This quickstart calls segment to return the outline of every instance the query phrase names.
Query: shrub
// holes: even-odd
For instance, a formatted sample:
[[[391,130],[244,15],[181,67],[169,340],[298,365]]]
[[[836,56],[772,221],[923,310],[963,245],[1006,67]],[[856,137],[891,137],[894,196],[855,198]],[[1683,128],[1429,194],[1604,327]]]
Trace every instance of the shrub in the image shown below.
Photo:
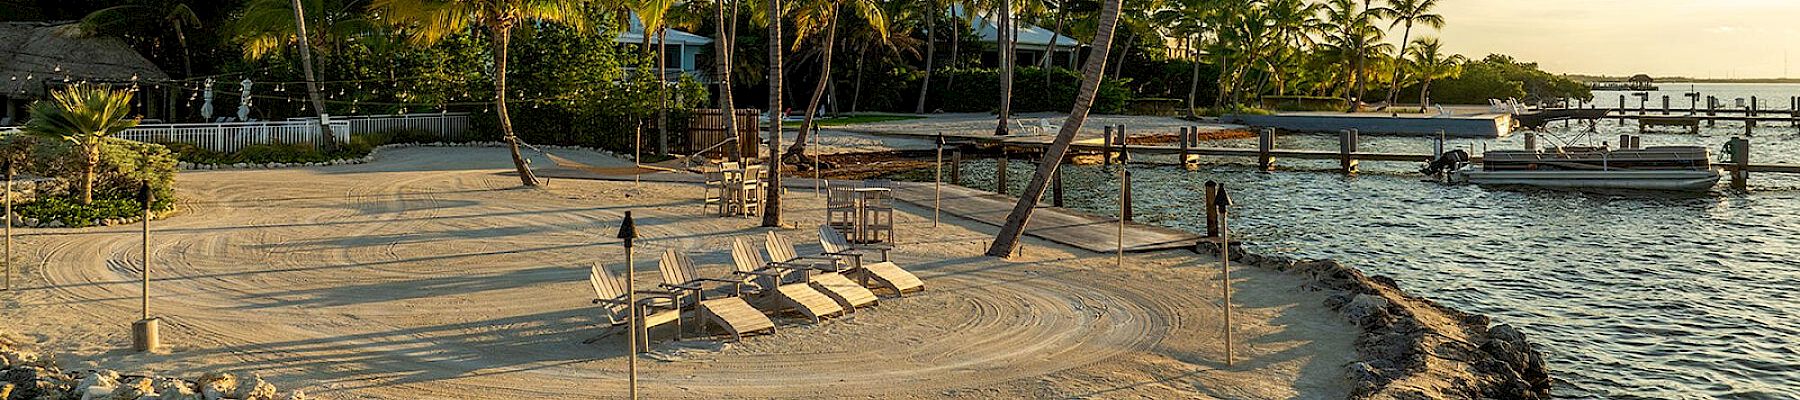
[[[403,143],[426,143],[443,141],[438,136],[427,131],[401,129],[377,133],[353,135],[351,141],[328,153],[319,151],[310,143],[278,143],[250,145],[233,152],[219,152],[206,149],[192,144],[176,142],[162,144],[173,151],[180,161],[199,164],[227,164],[246,163],[255,164],[278,163],[312,163],[364,157],[380,145]]]
[[[13,155],[17,173],[23,176],[39,176],[55,179],[52,184],[38,186],[37,196],[19,204],[17,210],[20,216],[44,220],[60,220],[70,226],[89,226],[102,219],[133,218],[141,215],[142,205],[136,198],[140,189],[147,181],[155,198],[151,209],[160,212],[173,208],[176,159],[171,150],[162,145],[109,138],[102,142],[100,163],[97,167],[93,204],[82,205],[77,202],[79,186],[85,157],[79,148],[66,141],[48,140],[22,135],[8,135],[0,139],[0,150]]]

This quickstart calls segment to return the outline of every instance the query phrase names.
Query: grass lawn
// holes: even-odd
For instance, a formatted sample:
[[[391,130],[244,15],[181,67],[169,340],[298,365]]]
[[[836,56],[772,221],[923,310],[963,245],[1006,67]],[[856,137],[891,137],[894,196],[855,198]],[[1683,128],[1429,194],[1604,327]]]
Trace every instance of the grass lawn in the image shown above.
[[[856,115],[834,118],[826,118],[816,119],[815,123],[820,126],[830,127],[831,126],[840,126],[856,124],[922,119],[925,117],[905,115]],[[790,121],[783,124],[784,127],[796,128],[800,126],[801,122],[797,121]]]

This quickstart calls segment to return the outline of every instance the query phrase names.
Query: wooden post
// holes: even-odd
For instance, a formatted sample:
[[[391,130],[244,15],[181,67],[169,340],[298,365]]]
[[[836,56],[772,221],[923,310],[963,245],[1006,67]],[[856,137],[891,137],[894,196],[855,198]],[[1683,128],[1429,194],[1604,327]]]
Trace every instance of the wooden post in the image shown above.
[[[1006,194],[1007,190],[1007,175],[1009,156],[1006,146],[1002,145],[1000,149],[1000,156],[996,161],[995,184],[995,192],[1002,195]]]
[[[1624,125],[1626,118],[1626,95],[1619,95],[1618,99],[1619,123]]]
[[[1064,207],[1063,167],[1061,164],[1062,160],[1057,160],[1059,165],[1054,172],[1052,178],[1052,205],[1055,207]]]
[[[1666,95],[1661,96],[1662,104],[1662,115],[1669,115],[1670,111],[1670,97]]]
[[[1128,217],[1125,213],[1128,207],[1129,201],[1126,194],[1128,190],[1129,181],[1127,169],[1122,164],[1119,170],[1120,187],[1119,206],[1119,215],[1116,240],[1117,251],[1116,256],[1116,262],[1118,267],[1123,267],[1125,230]]]
[[[1191,161],[1190,160],[1192,143],[1191,142],[1193,138],[1188,127],[1180,127],[1179,132],[1180,162],[1185,166],[1191,166]]]
[[[1103,140],[1103,166],[1111,166],[1113,158],[1112,152],[1113,144],[1113,126],[1108,125],[1104,127]]]
[[[952,150],[952,160],[950,164],[950,180],[952,185],[962,185],[961,174],[962,148],[959,146]]]
[[[154,351],[160,347],[159,320],[150,317],[149,308],[149,302],[150,262],[149,227],[151,216],[151,205],[154,198],[148,182],[144,182],[140,188],[139,198],[142,206],[142,257],[141,306],[142,318],[133,323],[133,347],[135,351],[146,352]]]
[[[1258,158],[1259,168],[1264,171],[1272,171],[1274,168],[1274,160],[1271,154],[1274,146],[1275,134],[1275,130],[1271,128],[1266,128],[1261,131],[1258,146]]]
[[[1122,216],[1125,221],[1134,221],[1134,205],[1132,191],[1132,175],[1130,171],[1123,168],[1121,169],[1126,171],[1122,175]]]
[[[1209,180],[1204,185],[1204,203],[1206,210],[1206,236],[1209,238],[1217,238],[1219,235],[1219,227],[1217,219],[1218,215],[1216,208],[1212,206],[1215,200],[1217,193],[1217,182]]]
[[[1223,300],[1222,305],[1224,317],[1224,334],[1227,366],[1231,366],[1234,362],[1234,355],[1232,343],[1231,302],[1231,282],[1229,273],[1230,247],[1228,220],[1228,208],[1232,205],[1232,201],[1223,184],[1218,184],[1217,189],[1218,193],[1209,207],[1216,208],[1219,220],[1220,256],[1222,271],[1222,280]]]
[[[1524,132],[1524,146],[1525,150],[1532,151],[1537,151],[1536,140],[1536,136],[1534,131],[1529,131]]]
[[[943,172],[943,165],[944,159],[943,154],[946,141],[941,131],[937,137],[936,146],[936,159],[934,177],[934,195],[933,228],[937,227],[939,223],[941,211],[941,195]]]
[[[5,181],[4,208],[5,220],[4,235],[4,242],[5,290],[11,291],[12,286],[12,229],[14,216],[12,210],[12,198],[13,182],[15,173],[12,160],[9,156],[4,162],[4,177]]]
[[[1747,115],[1749,117],[1756,117],[1759,109],[1758,103],[1758,99],[1755,95],[1750,98],[1750,103]]]
[[[1716,96],[1707,96],[1707,109],[1706,114],[1708,118],[1706,120],[1708,128],[1714,126],[1715,122],[1714,118],[1716,115],[1717,100]]]
[[[1749,142],[1748,138],[1737,138],[1735,137],[1728,141],[1727,147],[1730,152],[1731,162],[1736,167],[1732,173],[1731,186],[1733,189],[1743,191],[1747,190],[1748,168],[1750,164],[1750,159]]]
[[[1342,173],[1349,174],[1354,174],[1357,172],[1358,162],[1354,157],[1354,153],[1357,152],[1359,131],[1353,129],[1348,130],[1342,130],[1339,132],[1340,156],[1340,169]]]

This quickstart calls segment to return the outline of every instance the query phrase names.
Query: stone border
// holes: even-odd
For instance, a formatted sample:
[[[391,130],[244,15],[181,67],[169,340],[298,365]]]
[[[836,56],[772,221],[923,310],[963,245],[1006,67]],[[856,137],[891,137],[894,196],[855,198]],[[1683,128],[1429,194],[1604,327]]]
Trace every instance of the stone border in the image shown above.
[[[6,336],[0,336],[0,399],[63,399],[196,400],[231,399],[252,400],[306,400],[311,398],[299,389],[279,394],[277,388],[252,371],[242,379],[230,373],[206,373],[195,379],[150,375],[125,375],[113,370],[64,371],[53,361],[34,352],[18,348]]]
[[[1492,325],[1488,316],[1462,312],[1402,291],[1393,279],[1383,276],[1372,276],[1333,260],[1297,260],[1281,256],[1263,256],[1244,250],[1241,244],[1233,244],[1229,250],[1234,262],[1294,274],[1304,274],[1310,278],[1304,289],[1334,291],[1324,302],[1360,328],[1356,343],[1358,361],[1346,366],[1348,376],[1355,384],[1351,399],[1424,399],[1447,398],[1541,399],[1550,398],[1551,380],[1541,354],[1519,329],[1506,324]],[[1218,255],[1218,244],[1207,242],[1196,247],[1198,253]]]

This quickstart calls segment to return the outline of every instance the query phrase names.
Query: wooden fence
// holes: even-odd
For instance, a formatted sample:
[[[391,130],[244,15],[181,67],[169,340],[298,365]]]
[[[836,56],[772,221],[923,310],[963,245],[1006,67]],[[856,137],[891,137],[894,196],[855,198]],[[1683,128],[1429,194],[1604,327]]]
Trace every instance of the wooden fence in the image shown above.
[[[737,109],[735,113],[738,132],[736,147],[737,154],[729,154],[732,146],[722,146],[717,149],[707,151],[704,155],[708,157],[725,158],[734,158],[745,157],[760,160],[759,153],[761,111],[757,109]],[[725,121],[719,109],[695,109],[688,132],[687,148],[684,153],[691,153],[712,148],[728,139],[725,127]]]

